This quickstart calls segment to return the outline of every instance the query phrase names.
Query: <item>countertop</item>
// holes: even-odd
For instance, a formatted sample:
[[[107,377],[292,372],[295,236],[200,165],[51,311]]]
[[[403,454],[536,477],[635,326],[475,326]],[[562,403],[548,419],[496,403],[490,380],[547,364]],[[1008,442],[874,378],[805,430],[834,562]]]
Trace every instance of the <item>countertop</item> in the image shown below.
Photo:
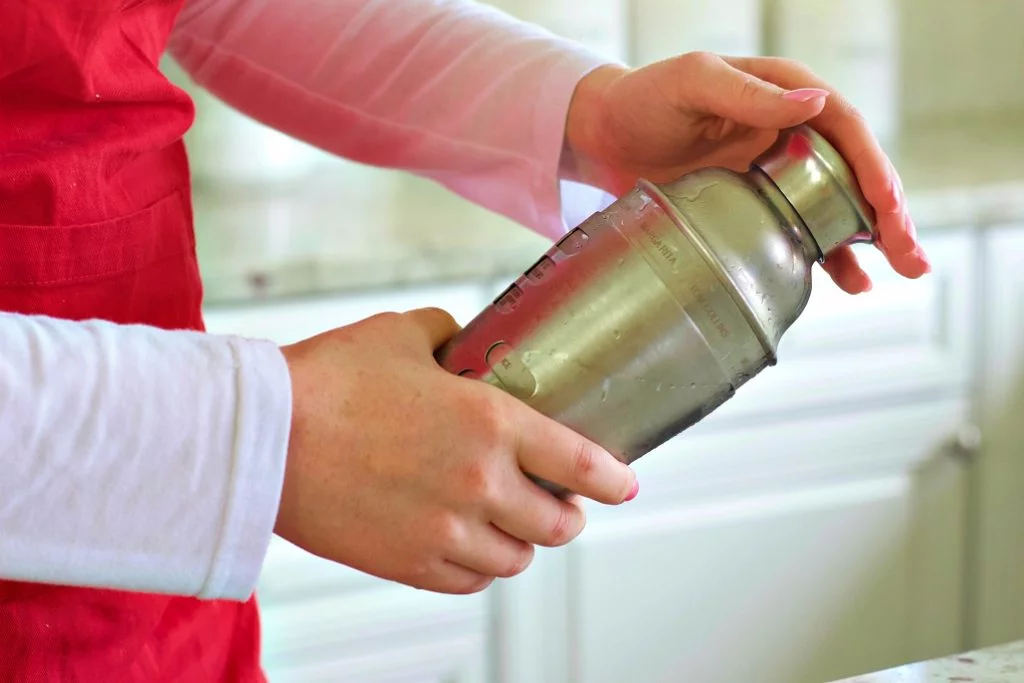
[[[912,664],[876,673],[848,679],[836,683],[951,683],[960,682],[983,683],[1019,683],[1024,680],[1024,641],[1022,641],[925,662]]]
[[[311,178],[295,184],[278,183],[271,187],[214,187],[197,181],[195,195],[198,254],[205,284],[207,306],[376,288],[466,280],[503,280],[517,275],[547,249],[548,241],[520,226],[458,198],[429,181],[405,174],[366,167],[325,156],[322,168]],[[1016,116],[981,121],[917,125],[900,137],[889,151],[904,180],[912,215],[922,233],[947,227],[975,227],[1024,220],[1024,113]]]

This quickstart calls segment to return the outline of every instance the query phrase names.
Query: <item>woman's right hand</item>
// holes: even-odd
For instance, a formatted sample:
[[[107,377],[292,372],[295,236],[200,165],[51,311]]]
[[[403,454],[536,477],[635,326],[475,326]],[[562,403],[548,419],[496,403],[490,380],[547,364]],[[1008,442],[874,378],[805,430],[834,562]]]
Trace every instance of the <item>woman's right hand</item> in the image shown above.
[[[458,377],[439,367],[433,352],[459,329],[447,312],[424,308],[403,314],[385,313],[284,348],[293,382],[293,422],[283,491],[275,532],[309,552],[386,579],[437,592],[470,593],[484,589],[497,577],[510,577],[523,571],[532,561],[534,545],[559,546],[569,542],[582,531],[586,519],[580,499],[560,500],[529,479],[524,471],[599,502],[618,505],[636,494],[635,474],[606,451],[507,394],[480,381]]]

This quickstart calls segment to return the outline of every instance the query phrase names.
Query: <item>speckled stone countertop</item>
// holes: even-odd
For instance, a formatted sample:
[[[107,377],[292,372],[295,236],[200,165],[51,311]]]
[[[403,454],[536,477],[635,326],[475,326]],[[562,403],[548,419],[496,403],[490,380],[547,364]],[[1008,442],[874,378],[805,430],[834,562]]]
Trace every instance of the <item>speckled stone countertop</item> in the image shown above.
[[[195,196],[198,251],[208,306],[273,298],[307,296],[431,282],[500,280],[516,275],[547,249],[548,241],[517,225],[455,197],[430,182],[403,174],[363,167],[332,159],[311,179],[291,186],[212,188],[197,181]],[[1024,220],[1024,114],[999,120],[918,126],[904,134],[890,152],[904,180],[913,214],[921,232],[948,227],[982,227],[996,223]]]
[[[1024,641],[966,653],[961,655],[908,665],[876,673],[848,679],[837,683],[1017,683],[1024,681]]]

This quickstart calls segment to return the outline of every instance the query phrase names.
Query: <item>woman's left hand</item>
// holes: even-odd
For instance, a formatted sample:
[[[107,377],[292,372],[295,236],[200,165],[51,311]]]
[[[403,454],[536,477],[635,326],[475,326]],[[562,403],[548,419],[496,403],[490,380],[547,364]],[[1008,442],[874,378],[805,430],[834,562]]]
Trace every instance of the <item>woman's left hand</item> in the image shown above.
[[[697,51],[636,69],[613,66],[600,67],[580,81],[569,108],[566,138],[575,168],[574,178],[606,190],[617,196],[629,190],[641,176],[655,182],[667,182],[699,167],[722,166],[745,172],[751,162],[774,142],[780,129],[807,122],[829,140],[851,164],[864,195],[877,212],[878,246],[898,274],[914,279],[930,271],[930,264],[916,237],[899,177],[869,128],[854,107],[801,63],[779,58],[725,58]],[[837,284],[850,294],[869,290],[872,284],[849,247],[834,252],[823,266]]]

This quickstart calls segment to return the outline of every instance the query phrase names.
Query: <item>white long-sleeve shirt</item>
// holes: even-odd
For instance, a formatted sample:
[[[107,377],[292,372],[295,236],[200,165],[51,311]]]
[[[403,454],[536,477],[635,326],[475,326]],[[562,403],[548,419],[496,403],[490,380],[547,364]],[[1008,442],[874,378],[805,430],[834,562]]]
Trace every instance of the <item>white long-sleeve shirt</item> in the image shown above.
[[[93,322],[72,322],[37,316],[0,314],[0,578],[245,600],[255,588],[277,513],[291,416],[290,377],[280,349],[266,341]],[[198,83],[252,117],[331,152],[366,163],[407,170],[435,179],[455,193],[553,238],[582,216],[566,217],[568,193],[581,189],[559,180],[566,112],[574,87],[585,74],[608,59],[470,0],[191,0],[181,12],[168,50]],[[584,214],[603,200],[577,194]]]

